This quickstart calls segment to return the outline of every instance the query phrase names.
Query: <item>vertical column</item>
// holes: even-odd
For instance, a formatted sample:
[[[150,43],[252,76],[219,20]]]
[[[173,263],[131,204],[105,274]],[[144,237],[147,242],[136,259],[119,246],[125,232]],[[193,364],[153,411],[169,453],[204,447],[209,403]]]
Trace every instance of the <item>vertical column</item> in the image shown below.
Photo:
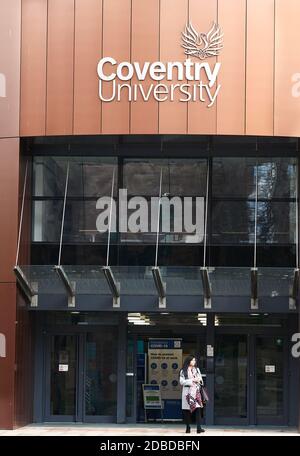
[[[47,49],[47,0],[23,0],[22,5],[22,24],[21,57],[21,101],[20,124],[20,136],[45,136],[46,102],[46,71]]]
[[[206,104],[198,101],[188,103],[188,134],[216,134],[216,102],[212,107],[208,108]],[[213,21],[217,22],[217,0],[211,0],[208,2],[205,0],[189,0],[189,19],[198,33],[206,33],[211,29]],[[217,60],[217,57],[211,57],[206,61],[213,67]],[[203,82],[207,83],[207,78],[203,77]],[[219,59],[222,60],[222,53]],[[198,59],[193,58],[196,62]]]
[[[20,85],[20,40],[21,0],[12,0],[5,2],[0,2],[0,211],[1,215],[0,232],[1,245],[0,256],[0,428],[8,429],[14,426],[15,372],[16,300],[16,285],[13,270],[15,260],[17,237],[18,213],[19,149],[19,107]]]
[[[277,136],[300,136],[300,124],[299,120],[300,112],[300,66],[299,51],[293,48],[293,42],[297,48],[300,42],[300,29],[299,25],[300,7],[300,2],[297,0],[276,0],[275,5],[275,83],[274,106],[274,134]]]
[[[101,102],[98,96],[98,90],[99,83],[97,73],[97,64],[101,57],[102,51],[102,0],[76,0],[75,5],[75,41],[74,64],[74,134],[99,134],[101,125]]]
[[[180,62],[184,61],[184,51],[181,45],[181,32],[187,20],[188,14],[188,0],[161,0],[160,23],[160,61],[165,63],[169,61]],[[183,95],[174,90],[174,100],[160,102],[159,107],[159,134],[187,134],[187,102],[180,102],[179,98]],[[164,81],[165,85],[180,83],[185,81],[179,81],[175,78],[171,81]],[[173,73],[176,74],[176,69]]]
[[[131,61],[139,61],[141,64],[146,61],[153,62],[159,60],[159,0],[133,0],[132,5],[132,18]],[[141,134],[158,134],[158,102],[151,96],[148,101],[139,100],[131,103],[130,133]],[[132,83],[141,83],[146,94],[150,86],[155,83],[148,75],[145,81],[138,81],[136,77],[132,78]]]
[[[19,168],[19,138],[10,138],[8,139],[0,139],[0,209],[1,213],[0,234],[1,243],[0,258],[0,333],[4,347],[0,356],[0,428],[12,428],[14,421],[15,374],[15,346],[16,328],[15,324],[16,320],[16,285],[13,273],[13,268],[15,261],[17,238],[18,214],[18,190]]]
[[[273,135],[273,111],[274,69],[274,18],[275,7],[274,0],[252,0],[247,2],[247,28],[246,51],[246,135]]]
[[[126,419],[126,362],[127,340],[127,322],[126,313],[122,313],[119,318],[118,345],[118,375],[117,398],[117,423],[125,423]]]
[[[206,407],[206,425],[214,425],[214,381],[215,383],[214,374],[214,356],[207,356],[206,380],[206,384],[209,396],[209,401]],[[206,350],[209,344],[214,350],[215,346],[215,330],[214,321],[215,315],[212,313],[207,313],[207,329]]]
[[[113,57],[117,62],[130,61],[131,18],[131,0],[103,0],[103,57]],[[127,88],[124,88],[124,92],[121,101],[102,102],[102,134],[129,134],[130,110]],[[109,99],[112,95],[112,81],[103,83],[103,91],[105,98]],[[130,83],[130,81],[119,81],[116,77],[115,81],[123,83]]]
[[[73,66],[74,48],[74,0],[48,0],[48,32],[47,55],[47,99],[46,122],[46,135],[71,135],[73,132],[73,86],[74,70]]]
[[[20,32],[21,10],[21,0],[0,1],[0,137],[19,137],[19,116],[20,80]]]
[[[246,0],[218,0],[218,21],[224,34],[224,46],[218,60],[222,63],[218,81],[221,85],[221,89],[217,99],[217,134],[228,134],[243,135],[245,130],[245,37],[246,15]]]

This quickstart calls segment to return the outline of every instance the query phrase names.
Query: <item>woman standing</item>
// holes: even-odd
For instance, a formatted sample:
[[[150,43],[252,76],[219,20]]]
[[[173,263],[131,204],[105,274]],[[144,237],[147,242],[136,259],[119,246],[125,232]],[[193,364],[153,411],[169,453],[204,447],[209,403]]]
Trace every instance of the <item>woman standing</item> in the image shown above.
[[[190,433],[190,428],[192,413],[195,412],[196,416],[197,429],[197,433],[205,432],[201,425],[201,415],[203,416],[203,405],[200,392],[200,385],[204,384],[200,370],[197,366],[196,359],[194,356],[188,356],[185,360],[182,368],[180,372],[180,383],[182,386],[182,408],[184,416],[184,421],[186,425],[186,433]]]

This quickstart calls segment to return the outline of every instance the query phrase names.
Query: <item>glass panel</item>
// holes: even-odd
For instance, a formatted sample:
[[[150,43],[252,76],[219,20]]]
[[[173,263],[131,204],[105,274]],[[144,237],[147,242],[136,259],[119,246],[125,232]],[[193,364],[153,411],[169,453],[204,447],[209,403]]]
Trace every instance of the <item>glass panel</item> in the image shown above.
[[[103,232],[98,231],[96,223],[98,217],[102,211],[96,208],[97,200],[80,200],[74,201],[67,201],[66,208],[63,238],[63,242],[87,242],[91,243],[96,242],[102,242],[106,243],[108,234],[106,230]],[[111,236],[111,243],[115,242],[116,238],[116,234],[114,231]],[[105,222],[106,227],[109,222],[108,216]]]
[[[236,197],[255,198],[256,172],[256,157],[251,158],[247,157],[241,158],[218,158],[213,158],[213,197]],[[296,159],[284,157],[286,158],[258,158],[258,197],[270,199],[276,197],[284,198],[295,196],[296,171]]]
[[[294,277],[294,269],[290,268],[271,268],[258,268],[258,296],[267,296],[275,299],[282,296],[291,296]]]
[[[127,189],[129,195],[144,196],[159,196],[160,174],[162,167],[163,169],[163,174],[162,178],[163,182],[162,191],[163,193],[169,191],[169,178],[166,167],[166,161],[160,160],[152,160],[147,161],[139,159],[128,160],[130,159],[124,161],[123,174],[123,187]]]
[[[284,393],[283,386],[284,382],[283,375],[283,354],[284,340],[280,337],[256,337],[256,371],[257,409],[257,417],[271,416],[276,417],[283,415],[283,399]]]
[[[67,161],[62,157],[54,157],[48,156],[46,157],[35,157],[33,163],[33,196],[42,197],[42,196],[53,197],[64,196],[65,183],[67,168]]]
[[[246,315],[217,314],[215,317],[215,326],[259,326],[278,327],[282,327],[284,322],[287,317],[277,317],[272,315],[264,314],[251,314],[250,316]]]
[[[134,375],[127,376],[126,377],[126,417],[133,417],[134,413],[134,387],[136,379]],[[134,374],[135,369],[134,362],[134,339],[128,335],[127,348],[127,373]]]
[[[85,389],[85,399],[86,415],[97,415],[116,416],[117,398],[117,329],[112,327],[102,327],[100,333],[88,333],[86,344],[86,366]]]
[[[209,276],[211,284],[212,292],[212,296],[250,296],[251,285],[250,268],[227,267],[220,267],[218,268],[209,268]]]
[[[216,339],[215,364],[215,417],[240,418],[247,418],[247,335],[218,335]]]
[[[189,160],[186,159],[182,160],[170,160],[169,163],[170,187],[170,195],[189,196],[204,196],[206,193],[207,165],[207,160]]]
[[[68,196],[75,197],[95,197],[103,195],[107,196],[111,194],[111,188],[113,171],[115,168],[115,190],[117,187],[117,174],[116,159],[105,157],[49,157],[35,157],[33,167],[33,196],[38,197],[63,197],[65,189],[65,182],[67,170],[67,165],[69,162],[69,173]]]
[[[149,160],[133,159],[129,159],[124,161],[123,178],[123,186],[128,189],[128,194],[142,196],[159,196],[160,173],[163,168],[162,183],[162,193],[166,193],[173,196],[203,196],[206,192],[206,183],[207,163],[206,159],[197,160],[183,159],[160,160],[156,159]]]
[[[44,201],[33,201],[33,231],[32,238],[33,242],[59,242],[60,237],[61,221],[62,217],[63,201],[59,200],[48,200]]]
[[[213,203],[212,230],[212,244],[248,244],[254,242],[254,233],[255,227],[254,223],[255,217],[255,201],[219,201]],[[281,243],[285,244],[294,243],[295,223],[295,203],[261,201],[258,202],[257,217],[257,242],[262,244]]]
[[[61,415],[74,416],[76,413],[76,387],[77,365],[77,337],[72,335],[56,335],[51,337],[51,374],[50,413],[52,415]]]

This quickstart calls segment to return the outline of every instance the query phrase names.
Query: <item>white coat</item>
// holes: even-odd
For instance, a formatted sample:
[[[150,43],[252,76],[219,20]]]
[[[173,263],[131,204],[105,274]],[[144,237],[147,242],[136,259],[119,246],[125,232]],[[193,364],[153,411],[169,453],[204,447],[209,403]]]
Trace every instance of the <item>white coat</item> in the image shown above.
[[[190,407],[186,399],[186,395],[188,394],[188,390],[190,386],[192,386],[193,379],[189,378],[185,378],[185,376],[183,370],[181,370],[180,373],[180,385],[182,385],[182,409],[185,410],[190,410]],[[198,367],[196,368],[197,372],[197,376],[200,380],[200,381],[203,385],[203,380],[200,369]]]

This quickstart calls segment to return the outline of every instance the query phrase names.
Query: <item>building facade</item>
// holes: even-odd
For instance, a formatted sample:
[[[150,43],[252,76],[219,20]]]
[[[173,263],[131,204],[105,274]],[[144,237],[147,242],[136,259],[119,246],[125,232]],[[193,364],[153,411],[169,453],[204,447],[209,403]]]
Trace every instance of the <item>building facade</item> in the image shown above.
[[[0,230],[2,243],[0,253],[0,428],[12,428],[35,422],[137,422],[160,417],[156,409],[144,411],[143,384],[159,389],[163,402],[163,415],[166,420],[181,420],[178,370],[186,354],[196,355],[210,395],[205,418],[206,424],[274,425],[297,426],[299,418],[300,388],[299,356],[295,345],[299,339],[299,149],[300,123],[299,2],[295,0],[13,0],[0,2]]]

